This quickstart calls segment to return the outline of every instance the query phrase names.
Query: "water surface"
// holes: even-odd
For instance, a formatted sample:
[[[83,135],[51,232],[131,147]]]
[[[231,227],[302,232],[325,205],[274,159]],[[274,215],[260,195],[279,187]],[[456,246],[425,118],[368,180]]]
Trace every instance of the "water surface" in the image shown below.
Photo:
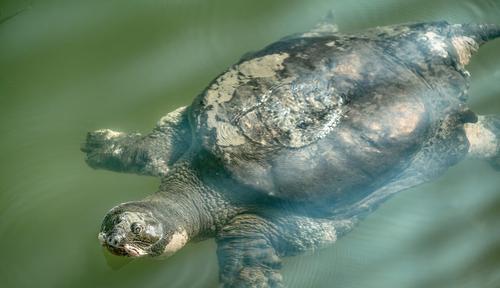
[[[121,202],[139,199],[157,190],[158,179],[93,170],[86,166],[79,148],[86,132],[101,128],[147,132],[161,116],[179,106],[188,104],[212,79],[249,50],[255,50],[285,35],[306,30],[333,8],[340,30],[351,31],[373,26],[405,22],[443,19],[452,22],[499,23],[500,0],[471,1],[437,0],[322,1],[258,0],[247,1],[213,0],[10,1],[4,0],[0,4],[0,282],[1,287],[217,287],[217,266],[214,241],[207,241],[189,245],[171,258],[162,261],[148,260],[132,261],[112,256],[102,250],[96,238],[102,217],[108,209]],[[373,214],[355,230],[330,248],[285,260],[284,276],[289,287],[471,287],[500,287],[500,174],[480,161],[466,161],[453,168],[441,179],[398,195]],[[500,39],[482,48],[469,67],[472,75],[471,106],[478,114],[500,113]]]

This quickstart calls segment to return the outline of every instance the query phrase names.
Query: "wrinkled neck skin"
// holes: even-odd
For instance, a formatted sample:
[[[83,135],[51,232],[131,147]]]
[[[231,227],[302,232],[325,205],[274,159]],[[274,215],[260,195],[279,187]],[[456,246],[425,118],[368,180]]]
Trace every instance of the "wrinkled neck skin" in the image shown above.
[[[202,171],[201,172],[191,158],[179,161],[162,181],[159,191],[140,202],[148,202],[154,211],[156,216],[168,230],[177,230],[181,234],[186,233],[188,238],[187,241],[204,239],[208,237],[213,237],[218,230],[233,217],[245,209],[236,205],[234,199],[231,199],[230,193],[227,193],[213,183],[221,182],[216,178],[224,178],[219,173],[209,167],[205,170],[209,171],[208,175]],[[208,161],[201,161],[208,165]]]

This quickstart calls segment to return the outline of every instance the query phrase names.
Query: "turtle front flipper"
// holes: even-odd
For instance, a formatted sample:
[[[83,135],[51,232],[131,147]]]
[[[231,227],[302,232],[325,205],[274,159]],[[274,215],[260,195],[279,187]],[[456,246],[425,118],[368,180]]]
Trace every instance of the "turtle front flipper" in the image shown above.
[[[273,244],[275,235],[274,224],[261,217],[254,215],[246,214],[235,217],[217,236],[217,250],[219,265],[219,274],[222,287],[283,287],[282,278],[279,270],[281,269],[281,260]]]
[[[168,171],[170,166],[178,160],[190,146],[191,138],[191,133],[188,122],[186,107],[182,107],[162,117],[150,134],[144,135],[137,133],[128,134],[107,129],[98,130],[87,134],[86,140],[81,149],[86,155],[86,161],[89,166],[96,169],[105,169],[118,172],[137,173],[135,174],[154,176],[164,176]]]
[[[500,115],[485,115],[483,116],[478,116],[478,121],[475,123],[469,123],[465,124],[465,129],[469,144],[469,157],[488,161],[495,169],[500,171]]]
[[[276,211],[266,211],[265,215],[241,214],[232,219],[217,235],[220,280],[224,287],[283,287],[283,281],[280,273],[281,263],[281,257],[297,255],[303,252],[321,248],[333,243],[342,235],[351,230],[354,224],[351,220],[338,221],[329,219],[314,218]]]

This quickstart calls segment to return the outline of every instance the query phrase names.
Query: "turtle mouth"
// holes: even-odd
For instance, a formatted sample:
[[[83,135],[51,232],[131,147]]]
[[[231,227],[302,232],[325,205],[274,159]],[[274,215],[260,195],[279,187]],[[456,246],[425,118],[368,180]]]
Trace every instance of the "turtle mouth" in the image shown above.
[[[117,247],[105,244],[106,245],[102,245],[107,248],[108,251],[115,255],[120,256],[124,256],[136,258],[145,256],[149,254],[146,249],[130,244],[124,244],[123,246]]]
[[[123,247],[123,249],[128,257],[141,257],[149,254],[143,249],[139,247],[133,245],[127,244],[126,243]]]
[[[98,236],[98,238],[102,246],[106,248],[110,252],[115,255],[119,256],[123,256],[132,257],[136,258],[144,256],[149,255],[148,250],[146,243],[126,243],[119,245],[110,245],[105,239],[105,234],[101,232]]]

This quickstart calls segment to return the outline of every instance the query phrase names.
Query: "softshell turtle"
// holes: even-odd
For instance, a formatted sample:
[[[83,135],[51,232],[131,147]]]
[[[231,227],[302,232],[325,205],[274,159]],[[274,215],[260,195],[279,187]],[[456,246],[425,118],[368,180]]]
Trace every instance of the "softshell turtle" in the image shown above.
[[[145,136],[105,130],[90,132],[82,149],[86,154],[86,160],[91,167],[162,177],[159,191],[142,200],[120,204],[108,212],[103,221],[99,239],[112,253],[135,257],[169,255],[183,247],[188,241],[216,237],[221,284],[228,287],[277,287],[283,284],[280,272],[281,258],[333,243],[382,202],[395,193],[437,178],[451,166],[468,157],[481,158],[500,168],[500,116],[477,116],[466,105],[470,74],[464,68],[473,53],[485,42],[500,36],[500,26],[433,22],[380,27],[353,34],[343,34],[325,28],[285,38],[257,52],[248,54],[212,81],[190,106],[177,109],[160,120],[153,132]]]

